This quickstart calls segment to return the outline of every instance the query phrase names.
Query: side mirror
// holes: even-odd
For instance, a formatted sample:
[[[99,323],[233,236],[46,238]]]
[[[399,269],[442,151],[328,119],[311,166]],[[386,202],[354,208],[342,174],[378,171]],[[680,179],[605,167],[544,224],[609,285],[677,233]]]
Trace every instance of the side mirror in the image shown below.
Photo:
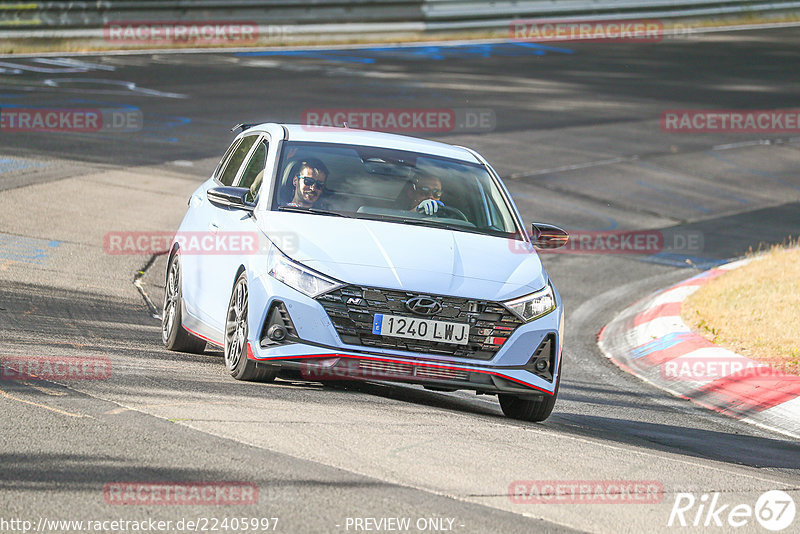
[[[531,239],[534,246],[541,249],[553,249],[562,247],[568,242],[569,236],[568,232],[556,226],[544,223],[532,223],[532,228]]]
[[[239,209],[252,212],[256,206],[247,199],[250,195],[250,190],[246,188],[223,186],[211,188],[207,192],[207,199],[215,206],[223,208],[228,208]]]

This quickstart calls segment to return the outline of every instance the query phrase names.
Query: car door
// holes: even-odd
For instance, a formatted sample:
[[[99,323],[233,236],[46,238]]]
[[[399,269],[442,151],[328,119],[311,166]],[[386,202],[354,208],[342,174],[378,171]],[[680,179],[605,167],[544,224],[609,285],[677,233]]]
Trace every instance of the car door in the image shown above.
[[[197,221],[189,238],[194,238],[194,247],[187,247],[182,260],[192,268],[196,287],[192,288],[196,310],[188,310],[203,322],[214,329],[222,341],[221,335],[224,325],[224,309],[221,318],[216,306],[221,293],[229,294],[233,282],[223,282],[221,269],[227,264],[236,260],[231,255],[235,250],[225,250],[229,248],[230,239],[223,239],[226,225],[235,212],[241,216],[247,212],[216,207],[207,198],[207,189],[223,186],[233,186],[244,164],[263,134],[253,133],[248,135],[242,135],[230,149],[227,159],[220,164],[214,176],[195,192],[191,200]]]
[[[209,314],[213,324],[224,330],[227,309],[232,289],[238,269],[242,265],[248,266],[248,259],[259,252],[260,236],[253,213],[244,210],[218,207],[211,205],[210,230],[217,238],[220,249],[211,254],[204,255],[202,262],[203,277],[206,282],[206,292],[205,312]],[[239,164],[239,168],[232,183],[233,186],[250,189],[250,197],[254,202],[264,174],[269,146],[267,137],[261,133],[256,139],[240,164],[235,152],[231,159],[231,164]],[[223,182],[227,177],[223,174]]]
[[[182,291],[184,299],[184,310],[190,322],[198,330],[202,330],[202,324],[197,324],[191,318],[198,319],[204,324],[208,324],[209,318],[204,316],[198,303],[203,297],[203,285],[200,278],[201,273],[199,256],[191,249],[191,237],[198,237],[207,233],[211,209],[206,197],[206,192],[209,188],[220,184],[219,179],[232,154],[241,143],[243,139],[239,135],[231,144],[223,156],[211,177],[193,192],[189,199],[187,211],[176,238],[181,247],[181,265],[183,273],[182,280]],[[205,336],[211,333],[203,331]]]

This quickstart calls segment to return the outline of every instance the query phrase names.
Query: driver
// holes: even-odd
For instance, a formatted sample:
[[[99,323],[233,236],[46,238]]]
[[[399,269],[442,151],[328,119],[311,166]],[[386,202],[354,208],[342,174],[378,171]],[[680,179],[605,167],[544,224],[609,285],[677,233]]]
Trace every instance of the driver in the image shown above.
[[[419,212],[430,216],[438,212],[439,208],[444,206],[444,203],[440,200],[443,193],[440,179],[434,176],[430,176],[420,175],[413,180],[409,189],[407,190],[408,200],[406,209]]]
[[[292,199],[288,206],[310,208],[314,206],[320,198],[325,189],[326,182],[328,174],[328,170],[322,161],[315,158],[308,158],[302,161],[298,174],[293,178],[294,194]]]

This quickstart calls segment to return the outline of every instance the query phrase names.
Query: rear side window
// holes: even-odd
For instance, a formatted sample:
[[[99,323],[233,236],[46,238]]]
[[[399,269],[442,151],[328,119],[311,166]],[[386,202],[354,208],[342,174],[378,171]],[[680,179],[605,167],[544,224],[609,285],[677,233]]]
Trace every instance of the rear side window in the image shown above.
[[[257,139],[259,135],[252,135],[244,138],[233,151],[221,174],[217,176],[219,180],[224,186],[231,186],[239,169],[253,145]]]
[[[238,186],[249,188],[254,192],[260,185],[263,178],[263,172],[266,166],[267,148],[267,143],[263,140],[255,150],[243,173]]]

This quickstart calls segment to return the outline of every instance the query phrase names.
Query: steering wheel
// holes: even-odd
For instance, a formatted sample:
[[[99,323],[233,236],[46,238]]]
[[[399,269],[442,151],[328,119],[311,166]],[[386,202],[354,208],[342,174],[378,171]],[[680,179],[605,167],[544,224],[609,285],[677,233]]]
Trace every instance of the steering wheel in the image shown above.
[[[468,222],[470,222],[462,211],[457,208],[449,206],[440,206],[435,215],[438,217],[455,218]]]

